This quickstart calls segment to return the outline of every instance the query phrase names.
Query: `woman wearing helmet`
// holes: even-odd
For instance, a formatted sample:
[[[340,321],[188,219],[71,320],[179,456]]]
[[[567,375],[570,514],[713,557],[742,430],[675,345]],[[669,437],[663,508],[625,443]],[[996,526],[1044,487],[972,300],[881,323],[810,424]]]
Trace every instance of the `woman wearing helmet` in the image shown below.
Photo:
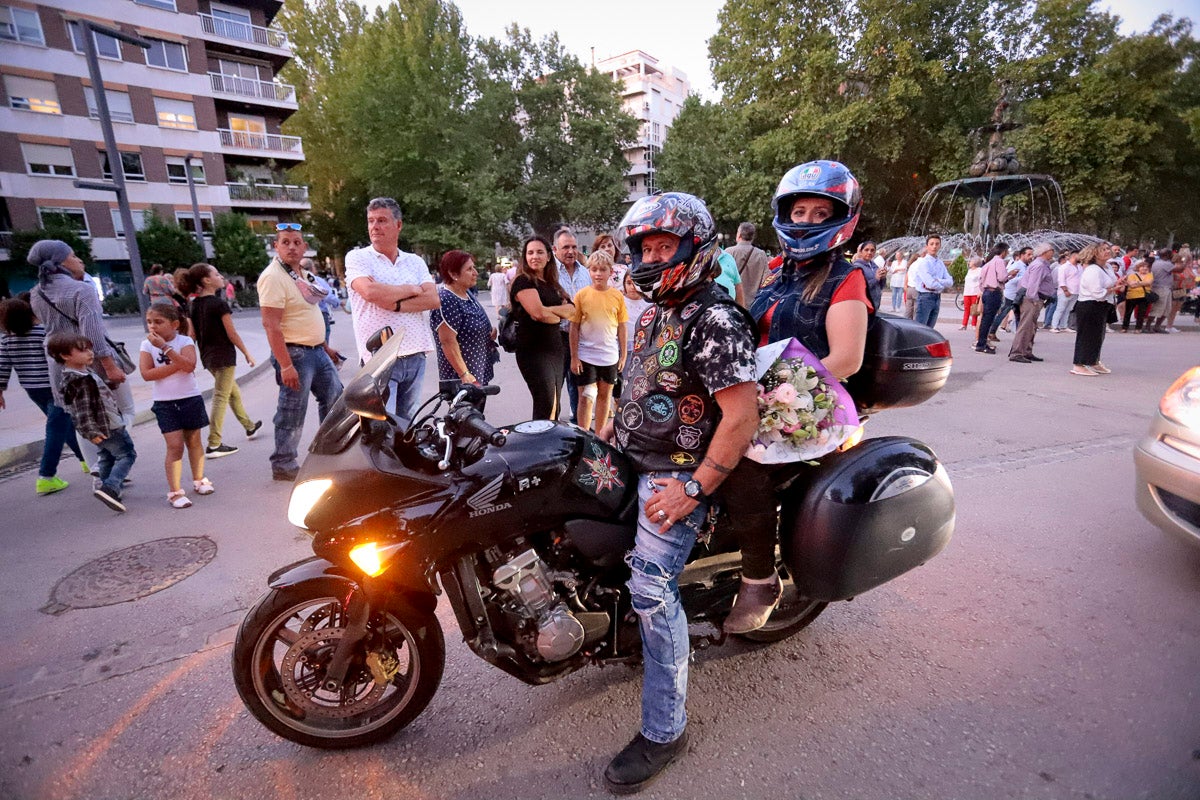
[[[641,732],[609,764],[604,776],[609,790],[622,795],[640,790],[687,749],[685,706],[689,649],[687,622],[679,597],[678,579],[705,520],[711,494],[732,470],[747,448],[758,424],[752,320],[713,280],[718,271],[714,221],[699,198],[678,192],[641,199],[630,208],[619,229],[632,256],[630,275],[641,293],[654,303],[635,319],[634,344],[623,375],[623,388],[615,417],[600,433],[626,455],[637,470],[639,509],[634,547],[627,556],[631,604],[638,617],[644,656]]]
[[[774,224],[784,253],[770,264],[750,311],[758,328],[759,346],[794,337],[816,355],[833,376],[842,381],[861,368],[869,318],[876,311],[869,292],[870,278],[861,267],[847,262],[839,250],[852,237],[863,206],[858,182],[844,165],[831,161],[812,161],[792,168],[782,177],[773,199]],[[743,576],[737,600],[723,627],[727,633],[746,633],[764,626],[782,596],[782,586],[775,570],[775,535],[778,516],[773,506],[764,509],[758,494],[776,470],[744,458],[723,486],[721,494],[729,528],[736,534],[743,553]]]

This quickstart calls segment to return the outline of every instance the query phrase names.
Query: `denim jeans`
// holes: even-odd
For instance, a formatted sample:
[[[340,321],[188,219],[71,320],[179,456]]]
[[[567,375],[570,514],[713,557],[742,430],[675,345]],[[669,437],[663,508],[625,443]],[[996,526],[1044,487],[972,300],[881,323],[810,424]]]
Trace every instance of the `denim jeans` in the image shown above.
[[[98,450],[97,470],[101,483],[108,493],[118,498],[121,498],[123,481],[129,473],[136,459],[136,450],[127,429],[123,427],[110,433],[110,435],[96,446]]]
[[[223,440],[223,424],[227,408],[233,411],[236,418],[245,430],[249,431],[255,425],[244,408],[240,391],[235,378],[235,366],[229,366],[210,370],[214,380],[208,440],[208,448],[215,448],[221,445]]]
[[[648,472],[638,476],[639,509],[635,546],[625,557],[632,572],[628,584],[633,608],[638,617],[643,647],[644,673],[642,695],[642,736],[659,744],[673,741],[683,733],[687,721],[685,707],[690,647],[687,621],[680,600],[678,581],[707,513],[707,504],[702,503],[686,518],[678,522],[663,536],[658,533],[659,524],[647,519],[644,506],[657,490],[650,482],[657,478],[673,477],[686,481],[691,475],[685,472]]]
[[[903,305],[903,294],[904,290],[903,287],[892,287],[892,292],[891,311],[897,311],[901,309]]]
[[[1005,296],[989,330],[990,334],[995,335],[998,331],[1003,320],[1011,309],[1014,313],[1015,320],[1019,325],[1020,308],[1020,304]]]
[[[919,292],[917,299],[915,317],[916,321],[933,328],[937,322],[940,310],[941,297],[940,293],[930,292]]]
[[[126,380],[119,384],[113,392],[121,419],[127,428],[131,428],[134,424],[136,412],[131,383],[127,375]],[[63,406],[61,395],[62,377],[63,366],[49,358],[48,363],[50,378],[53,386],[54,400],[57,405]],[[79,444],[85,460],[94,469],[99,456],[99,449],[87,439],[80,437]],[[97,364],[92,369],[103,378],[104,374]]]
[[[288,353],[297,372],[300,384],[298,391],[293,391],[282,383],[280,367],[277,361],[272,357],[279,393],[277,410],[273,420],[275,443],[275,449],[269,459],[274,473],[294,472],[298,468],[297,453],[305,419],[310,391],[317,401],[319,420],[323,420],[341,393],[343,388],[336,369],[322,346],[311,347],[287,344]]]
[[[1057,329],[1068,327],[1071,313],[1078,299],[1077,295],[1066,297],[1060,289],[1057,299],[1051,327]]]
[[[420,352],[410,355],[397,358],[393,366],[388,385],[390,395],[394,400],[395,416],[401,420],[403,428],[407,428],[413,419],[420,402],[420,396],[426,364],[426,353]]]
[[[76,457],[81,463],[85,460],[77,440],[73,422],[64,409],[54,403],[52,390],[48,387],[25,389],[28,396],[46,416],[43,452],[39,470],[39,477],[55,477],[61,456],[63,444],[69,446]]]

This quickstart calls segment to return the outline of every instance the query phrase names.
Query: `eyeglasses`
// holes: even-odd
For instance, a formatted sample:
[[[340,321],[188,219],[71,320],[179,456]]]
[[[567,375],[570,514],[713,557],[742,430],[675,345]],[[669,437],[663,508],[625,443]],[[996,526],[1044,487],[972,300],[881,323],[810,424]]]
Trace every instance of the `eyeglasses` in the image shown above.
[[[281,222],[276,225],[276,231],[284,231],[288,230],[297,231],[301,231],[303,226],[299,223],[291,222]]]

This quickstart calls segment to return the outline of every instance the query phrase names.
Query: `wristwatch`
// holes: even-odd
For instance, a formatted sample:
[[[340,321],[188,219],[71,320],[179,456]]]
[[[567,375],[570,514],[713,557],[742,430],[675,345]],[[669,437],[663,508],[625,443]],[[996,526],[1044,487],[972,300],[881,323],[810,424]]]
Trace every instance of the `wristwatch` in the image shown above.
[[[685,495],[700,502],[708,502],[709,496],[704,492],[701,483],[694,479],[690,479],[684,483],[683,488]]]

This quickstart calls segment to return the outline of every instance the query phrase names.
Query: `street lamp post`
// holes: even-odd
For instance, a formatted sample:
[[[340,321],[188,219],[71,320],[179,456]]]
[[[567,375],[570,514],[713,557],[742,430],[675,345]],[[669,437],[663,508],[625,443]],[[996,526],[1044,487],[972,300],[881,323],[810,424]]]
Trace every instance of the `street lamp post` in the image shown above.
[[[191,161],[195,156],[190,153],[184,158],[187,183],[189,190],[193,213],[193,221],[194,231],[196,239],[207,259],[199,209],[195,185],[192,172]]]
[[[115,192],[117,200],[129,256],[134,290],[143,320],[148,307],[148,299],[143,290],[144,278],[132,215],[127,196],[123,166],[117,146],[94,40],[95,33],[100,33],[145,49],[150,48],[148,40],[84,19],[77,21],[83,32],[85,53],[112,176],[112,182],[78,180],[73,183],[78,188]]]

